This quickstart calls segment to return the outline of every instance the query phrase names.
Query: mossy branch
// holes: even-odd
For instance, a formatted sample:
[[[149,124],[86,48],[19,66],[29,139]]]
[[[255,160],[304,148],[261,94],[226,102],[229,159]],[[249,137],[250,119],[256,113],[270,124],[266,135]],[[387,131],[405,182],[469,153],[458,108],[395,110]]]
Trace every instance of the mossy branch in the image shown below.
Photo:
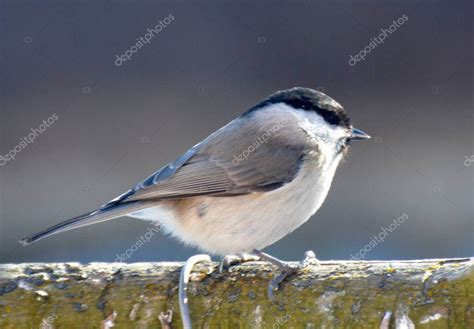
[[[308,266],[289,278],[276,294],[278,304],[272,303],[267,296],[267,285],[275,273],[275,269],[265,262],[250,262],[232,266],[220,274],[216,264],[200,263],[193,271],[188,293],[193,328],[411,328],[474,328],[474,259],[441,259],[409,261],[323,261],[319,267]],[[0,265],[0,328],[127,328],[159,328],[169,326],[169,310],[173,312],[171,328],[183,328],[179,317],[178,284],[180,271],[183,263],[128,263],[92,263],[83,265],[76,263],[41,263]],[[210,266],[214,267],[212,273],[207,275]]]

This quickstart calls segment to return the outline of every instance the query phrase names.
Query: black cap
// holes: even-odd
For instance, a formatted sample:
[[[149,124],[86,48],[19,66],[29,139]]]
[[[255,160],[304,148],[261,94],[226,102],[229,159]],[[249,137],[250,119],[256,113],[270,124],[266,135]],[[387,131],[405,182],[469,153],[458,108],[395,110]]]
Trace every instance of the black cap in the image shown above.
[[[332,125],[348,127],[350,126],[350,120],[344,109],[335,101],[324,93],[307,88],[300,87],[296,87],[288,90],[279,91],[271,95],[266,99],[242,115],[247,116],[256,111],[273,104],[284,103],[296,109],[299,109],[307,111],[314,111],[320,115],[327,122]]]

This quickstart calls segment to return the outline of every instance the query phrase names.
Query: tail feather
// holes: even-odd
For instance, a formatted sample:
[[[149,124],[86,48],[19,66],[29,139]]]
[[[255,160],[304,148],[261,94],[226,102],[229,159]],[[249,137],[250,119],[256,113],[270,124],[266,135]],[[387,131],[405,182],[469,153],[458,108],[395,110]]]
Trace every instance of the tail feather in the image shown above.
[[[70,230],[81,227],[98,223],[116,218],[121,217],[130,213],[150,207],[151,202],[140,202],[132,202],[119,204],[103,209],[96,210],[70,219],[60,223],[34,234],[19,240],[19,242],[26,246],[39,240],[52,235]]]

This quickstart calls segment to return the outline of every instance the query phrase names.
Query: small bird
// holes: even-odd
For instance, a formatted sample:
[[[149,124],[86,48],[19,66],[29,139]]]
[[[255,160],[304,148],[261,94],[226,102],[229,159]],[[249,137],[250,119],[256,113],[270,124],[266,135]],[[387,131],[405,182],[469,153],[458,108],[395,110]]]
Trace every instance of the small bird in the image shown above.
[[[279,282],[296,269],[260,250],[279,240],[306,222],[321,206],[327,195],[337,167],[352,141],[371,138],[366,133],[353,127],[347,114],[340,104],[324,93],[307,88],[297,87],[276,92],[194,146],[176,160],[165,166],[129,190],[95,210],[63,222],[20,240],[24,246],[54,234],[124,216],[159,222],[166,231],[185,243],[199,248],[215,255],[232,255],[250,253],[269,261],[280,268],[284,273],[271,284],[272,289],[277,289]]]

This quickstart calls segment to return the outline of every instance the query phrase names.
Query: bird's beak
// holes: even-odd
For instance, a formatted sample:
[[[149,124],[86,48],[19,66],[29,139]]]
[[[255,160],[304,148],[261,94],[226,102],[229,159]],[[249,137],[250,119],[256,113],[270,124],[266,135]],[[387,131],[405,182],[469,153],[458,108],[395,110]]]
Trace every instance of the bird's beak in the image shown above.
[[[371,137],[366,133],[361,130],[354,128],[353,127],[351,134],[351,140],[361,140],[370,139]]]

